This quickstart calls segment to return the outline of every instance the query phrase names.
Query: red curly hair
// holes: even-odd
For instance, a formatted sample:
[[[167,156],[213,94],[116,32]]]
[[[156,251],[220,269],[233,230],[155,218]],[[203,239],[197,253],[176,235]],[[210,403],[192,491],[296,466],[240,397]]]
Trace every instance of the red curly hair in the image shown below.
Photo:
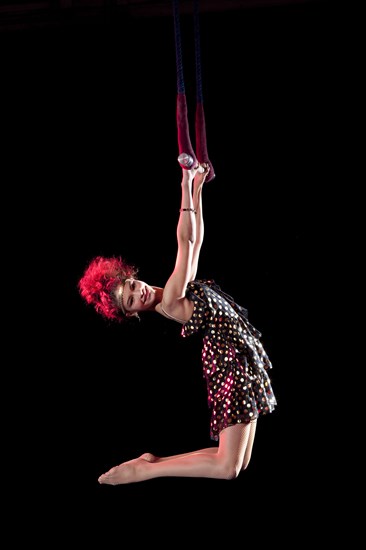
[[[138,270],[133,266],[128,264],[120,257],[107,257],[98,256],[91,260],[78,284],[78,288],[81,295],[87,303],[93,305],[97,313],[101,314],[106,319],[122,322],[126,317],[118,306],[114,295],[114,291],[119,284],[129,278],[136,278]]]

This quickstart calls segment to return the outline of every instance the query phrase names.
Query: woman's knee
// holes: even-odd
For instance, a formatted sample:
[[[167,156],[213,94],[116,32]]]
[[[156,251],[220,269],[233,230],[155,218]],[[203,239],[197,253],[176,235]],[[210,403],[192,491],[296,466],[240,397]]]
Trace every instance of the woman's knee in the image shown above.
[[[225,461],[225,462],[221,464],[220,471],[220,477],[222,477],[222,479],[232,480],[237,478],[239,474],[242,469],[240,463],[236,461]]]
[[[246,450],[242,464],[241,470],[245,470],[248,468],[251,458],[252,455],[251,448],[250,449],[246,448],[248,449]]]

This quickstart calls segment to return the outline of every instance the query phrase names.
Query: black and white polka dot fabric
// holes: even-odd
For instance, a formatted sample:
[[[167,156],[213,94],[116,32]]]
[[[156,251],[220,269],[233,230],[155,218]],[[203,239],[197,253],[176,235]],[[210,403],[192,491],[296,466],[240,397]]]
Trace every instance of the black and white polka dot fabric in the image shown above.
[[[210,437],[214,440],[218,440],[220,432],[225,428],[240,423],[248,423],[262,415],[272,412],[277,404],[268,373],[272,365],[260,341],[261,333],[251,325],[247,318],[247,310],[237,304],[212,280],[199,280],[188,283],[186,296],[195,303],[191,319],[183,325],[181,335],[187,337],[195,333],[202,332],[203,338],[202,358],[204,375],[207,384],[208,402],[211,412]]]

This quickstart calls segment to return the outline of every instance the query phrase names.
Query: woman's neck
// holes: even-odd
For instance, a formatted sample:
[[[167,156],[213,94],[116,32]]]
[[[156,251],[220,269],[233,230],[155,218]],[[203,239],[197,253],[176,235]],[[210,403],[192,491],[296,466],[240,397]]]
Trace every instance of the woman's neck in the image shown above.
[[[163,293],[163,288],[161,287],[152,286],[153,290],[154,288],[155,296],[155,304],[159,303],[162,301]]]

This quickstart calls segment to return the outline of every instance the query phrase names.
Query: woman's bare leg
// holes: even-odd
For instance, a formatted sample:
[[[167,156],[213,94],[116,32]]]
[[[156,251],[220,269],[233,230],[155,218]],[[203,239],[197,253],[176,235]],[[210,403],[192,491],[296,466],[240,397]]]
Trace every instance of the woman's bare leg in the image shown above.
[[[219,447],[209,448],[170,457],[159,458],[147,453],[136,459],[124,463],[113,468],[98,478],[99,483],[115,485],[137,482],[159,477],[197,477],[221,479],[233,479],[239,474],[243,464],[251,430],[251,424],[239,424],[223,430],[220,435]]]
[[[144,459],[150,462],[161,462],[179,458],[183,457],[190,456],[201,453],[217,453],[218,451],[218,447],[211,447],[207,448],[191,452],[174,455],[165,457],[161,457],[154,455],[151,453],[145,453],[139,457]]]
[[[242,466],[242,470],[246,469],[249,463],[251,458],[254,441],[256,431],[257,421],[258,420],[255,420],[250,423],[250,431],[248,441],[246,448],[243,462]]]

